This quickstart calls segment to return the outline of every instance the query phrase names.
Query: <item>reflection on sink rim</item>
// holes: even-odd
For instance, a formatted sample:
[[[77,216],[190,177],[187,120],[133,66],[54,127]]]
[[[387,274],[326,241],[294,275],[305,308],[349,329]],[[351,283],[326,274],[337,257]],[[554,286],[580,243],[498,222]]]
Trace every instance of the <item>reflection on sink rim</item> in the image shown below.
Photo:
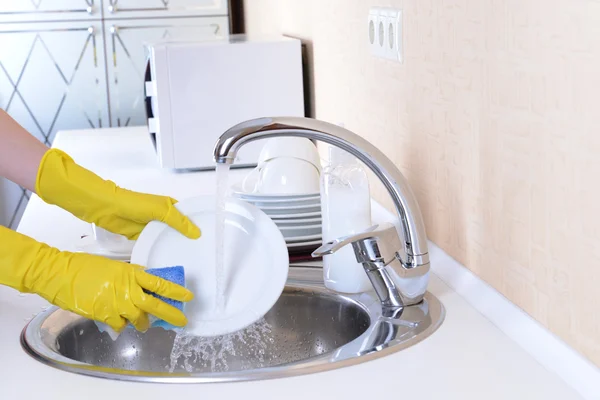
[[[35,359],[50,366],[70,372],[102,378],[142,382],[169,383],[209,383],[269,379],[301,375],[335,369],[361,363],[391,354],[414,345],[428,337],[438,329],[445,317],[445,309],[439,300],[428,291],[422,302],[398,312],[383,313],[378,299],[374,292],[353,295],[333,293],[323,286],[322,268],[291,266],[286,288],[312,292],[330,297],[337,297],[345,303],[351,302],[357,304],[369,315],[371,323],[364,333],[352,341],[329,352],[298,361],[280,365],[237,371],[201,373],[175,372],[153,372],[116,369],[83,363],[66,357],[58,353],[45,343],[48,339],[56,341],[61,331],[67,329],[69,323],[45,331],[43,340],[40,327],[59,308],[53,307],[39,314],[26,325],[21,334],[21,344],[24,350]],[[83,318],[71,313],[73,322]]]

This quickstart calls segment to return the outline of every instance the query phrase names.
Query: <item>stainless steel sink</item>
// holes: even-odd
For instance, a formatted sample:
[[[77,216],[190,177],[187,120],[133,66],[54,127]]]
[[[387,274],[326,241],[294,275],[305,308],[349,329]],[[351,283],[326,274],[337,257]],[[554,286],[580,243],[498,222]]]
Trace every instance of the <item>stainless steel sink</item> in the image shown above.
[[[323,287],[321,268],[292,267],[284,293],[263,320],[241,332],[217,338],[194,338],[157,328],[141,333],[134,330],[126,330],[114,341],[105,333],[100,333],[94,322],[57,308],[48,309],[35,317],[22,331],[21,342],[26,352],[39,361],[66,371],[103,378],[151,382],[192,383],[264,379],[312,373],[360,363],[393,353],[413,345],[435,332],[442,322],[445,314],[442,304],[428,292],[419,304],[386,312],[374,292],[357,295],[343,295],[331,292]]]

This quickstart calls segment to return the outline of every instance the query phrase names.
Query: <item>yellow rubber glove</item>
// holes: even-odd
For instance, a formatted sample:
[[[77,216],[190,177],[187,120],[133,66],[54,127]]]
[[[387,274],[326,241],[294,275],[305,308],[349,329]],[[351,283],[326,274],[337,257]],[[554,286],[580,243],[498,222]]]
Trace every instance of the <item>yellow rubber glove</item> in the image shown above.
[[[165,223],[192,239],[200,238],[200,230],[174,207],[176,200],[169,197],[134,192],[120,188],[111,181],[105,180],[88,170],[78,165],[63,151],[56,149],[50,149],[45,154],[40,164],[36,181],[36,193],[47,203],[59,206],[79,218],[89,223],[93,223],[111,232],[123,235],[133,240],[137,239],[139,235],[148,222],[157,220]]]
[[[115,261],[101,257],[82,253],[63,252],[23,235],[0,226],[0,284],[6,285],[24,293],[36,293],[53,304],[87,318],[103,322],[119,332],[125,327],[128,320],[137,330],[146,331],[149,327],[148,313],[177,326],[187,325],[187,319],[181,311],[149,294],[145,293],[144,289],[167,298],[185,302],[192,300],[194,295],[184,287],[144,272],[141,266]]]

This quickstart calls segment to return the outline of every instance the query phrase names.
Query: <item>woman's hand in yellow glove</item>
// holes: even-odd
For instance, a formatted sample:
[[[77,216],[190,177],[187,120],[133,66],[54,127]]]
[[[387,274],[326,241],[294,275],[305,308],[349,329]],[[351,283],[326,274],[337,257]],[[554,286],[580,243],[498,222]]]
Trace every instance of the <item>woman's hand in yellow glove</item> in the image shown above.
[[[187,324],[187,319],[181,311],[149,294],[145,293],[144,289],[170,299],[186,302],[193,299],[193,294],[184,287],[144,272],[142,267],[83,253],[62,252],[21,234],[0,226],[0,283],[14,288],[25,293],[36,293],[53,304],[82,316],[105,323],[118,332],[129,322],[142,332],[149,328],[148,314],[153,315],[175,326],[183,326]]]
[[[46,152],[39,165],[35,188],[36,192],[45,202],[59,206],[86,222],[93,223],[111,232],[123,235],[131,239],[136,239],[149,221],[156,220],[163,222],[190,238],[195,239],[200,237],[200,230],[174,207],[176,200],[169,197],[140,193],[123,189],[117,186],[112,182],[101,178],[90,171],[78,165],[65,153],[56,149],[51,149]]]

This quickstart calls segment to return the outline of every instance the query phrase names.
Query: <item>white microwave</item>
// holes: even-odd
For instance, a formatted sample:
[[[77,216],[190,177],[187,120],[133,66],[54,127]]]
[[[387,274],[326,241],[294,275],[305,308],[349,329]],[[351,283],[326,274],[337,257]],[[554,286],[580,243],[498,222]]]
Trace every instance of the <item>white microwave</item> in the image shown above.
[[[231,127],[249,119],[274,116],[305,116],[301,42],[297,39],[281,36],[263,36],[232,35],[225,37],[208,39],[165,41],[147,44],[148,58],[145,87],[148,127],[161,167],[176,169],[214,169],[213,149],[218,137]],[[262,140],[243,146],[233,166],[244,167],[256,165]]]

